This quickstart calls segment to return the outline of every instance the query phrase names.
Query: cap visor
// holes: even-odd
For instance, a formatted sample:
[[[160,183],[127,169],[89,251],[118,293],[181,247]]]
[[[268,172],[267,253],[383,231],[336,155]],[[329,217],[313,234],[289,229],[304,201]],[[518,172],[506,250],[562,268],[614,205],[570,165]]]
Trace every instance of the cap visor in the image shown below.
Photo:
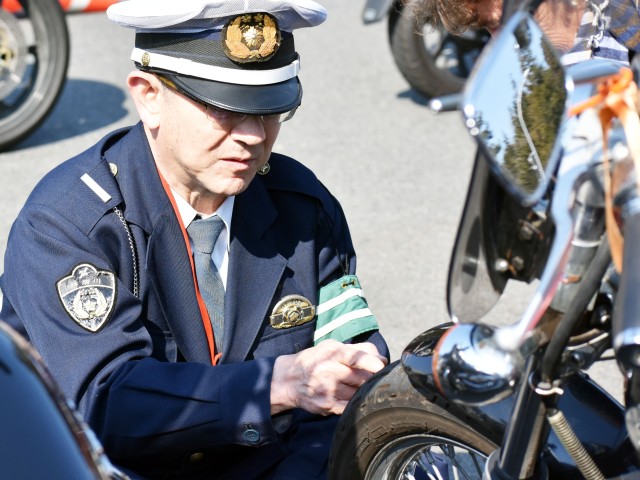
[[[172,74],[162,73],[167,77],[171,79],[179,88],[203,102],[225,109],[241,113],[259,115],[280,113],[292,110],[301,104],[302,90],[299,79],[295,77],[280,83],[265,85],[242,85],[219,82]]]

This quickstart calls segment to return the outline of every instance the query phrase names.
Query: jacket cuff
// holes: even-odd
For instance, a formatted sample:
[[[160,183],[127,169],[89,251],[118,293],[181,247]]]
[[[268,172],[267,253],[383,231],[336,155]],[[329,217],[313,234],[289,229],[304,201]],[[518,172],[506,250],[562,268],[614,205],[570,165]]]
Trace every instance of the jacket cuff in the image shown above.
[[[233,364],[233,375],[225,374],[221,383],[220,398],[221,411],[225,413],[221,420],[224,425],[224,429],[234,433],[232,441],[236,444],[250,446],[260,446],[277,440],[277,433],[272,422],[270,398],[272,376],[275,358],[265,358],[247,362]]]

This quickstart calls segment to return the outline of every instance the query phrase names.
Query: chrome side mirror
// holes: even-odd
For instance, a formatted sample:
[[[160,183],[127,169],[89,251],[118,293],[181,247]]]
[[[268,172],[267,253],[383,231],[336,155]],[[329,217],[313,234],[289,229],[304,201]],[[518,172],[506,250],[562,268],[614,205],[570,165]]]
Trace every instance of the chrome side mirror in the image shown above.
[[[488,46],[467,84],[463,98],[462,107],[465,123],[490,162],[492,171],[499,183],[523,205],[534,205],[543,195],[559,159],[561,130],[565,122],[567,102],[566,75],[555,50],[531,16],[523,12],[517,12],[508,22],[498,36]]]

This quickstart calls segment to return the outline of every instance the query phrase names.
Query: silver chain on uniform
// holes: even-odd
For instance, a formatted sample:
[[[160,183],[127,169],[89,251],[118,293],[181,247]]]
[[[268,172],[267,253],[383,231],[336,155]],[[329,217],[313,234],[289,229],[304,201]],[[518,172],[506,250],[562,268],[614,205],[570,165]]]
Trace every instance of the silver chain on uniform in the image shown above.
[[[139,297],[139,285],[138,262],[137,253],[134,241],[129,227],[125,219],[123,214],[117,207],[113,207],[113,212],[117,215],[124,227],[126,231],[131,251],[133,262],[133,294],[137,297]]]

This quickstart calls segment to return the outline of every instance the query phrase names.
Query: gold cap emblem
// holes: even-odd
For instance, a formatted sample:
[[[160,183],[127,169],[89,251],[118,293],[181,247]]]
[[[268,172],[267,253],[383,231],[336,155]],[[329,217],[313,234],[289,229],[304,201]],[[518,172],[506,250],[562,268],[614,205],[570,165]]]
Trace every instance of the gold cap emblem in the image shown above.
[[[289,328],[309,322],[315,317],[315,308],[308,299],[299,295],[288,295],[280,300],[275,306],[270,317],[270,322],[272,327],[278,329]]]
[[[225,54],[232,60],[241,63],[266,61],[275,54],[281,43],[281,35],[275,18],[267,13],[252,13],[238,16],[232,19],[224,28],[222,32],[222,43]]]

